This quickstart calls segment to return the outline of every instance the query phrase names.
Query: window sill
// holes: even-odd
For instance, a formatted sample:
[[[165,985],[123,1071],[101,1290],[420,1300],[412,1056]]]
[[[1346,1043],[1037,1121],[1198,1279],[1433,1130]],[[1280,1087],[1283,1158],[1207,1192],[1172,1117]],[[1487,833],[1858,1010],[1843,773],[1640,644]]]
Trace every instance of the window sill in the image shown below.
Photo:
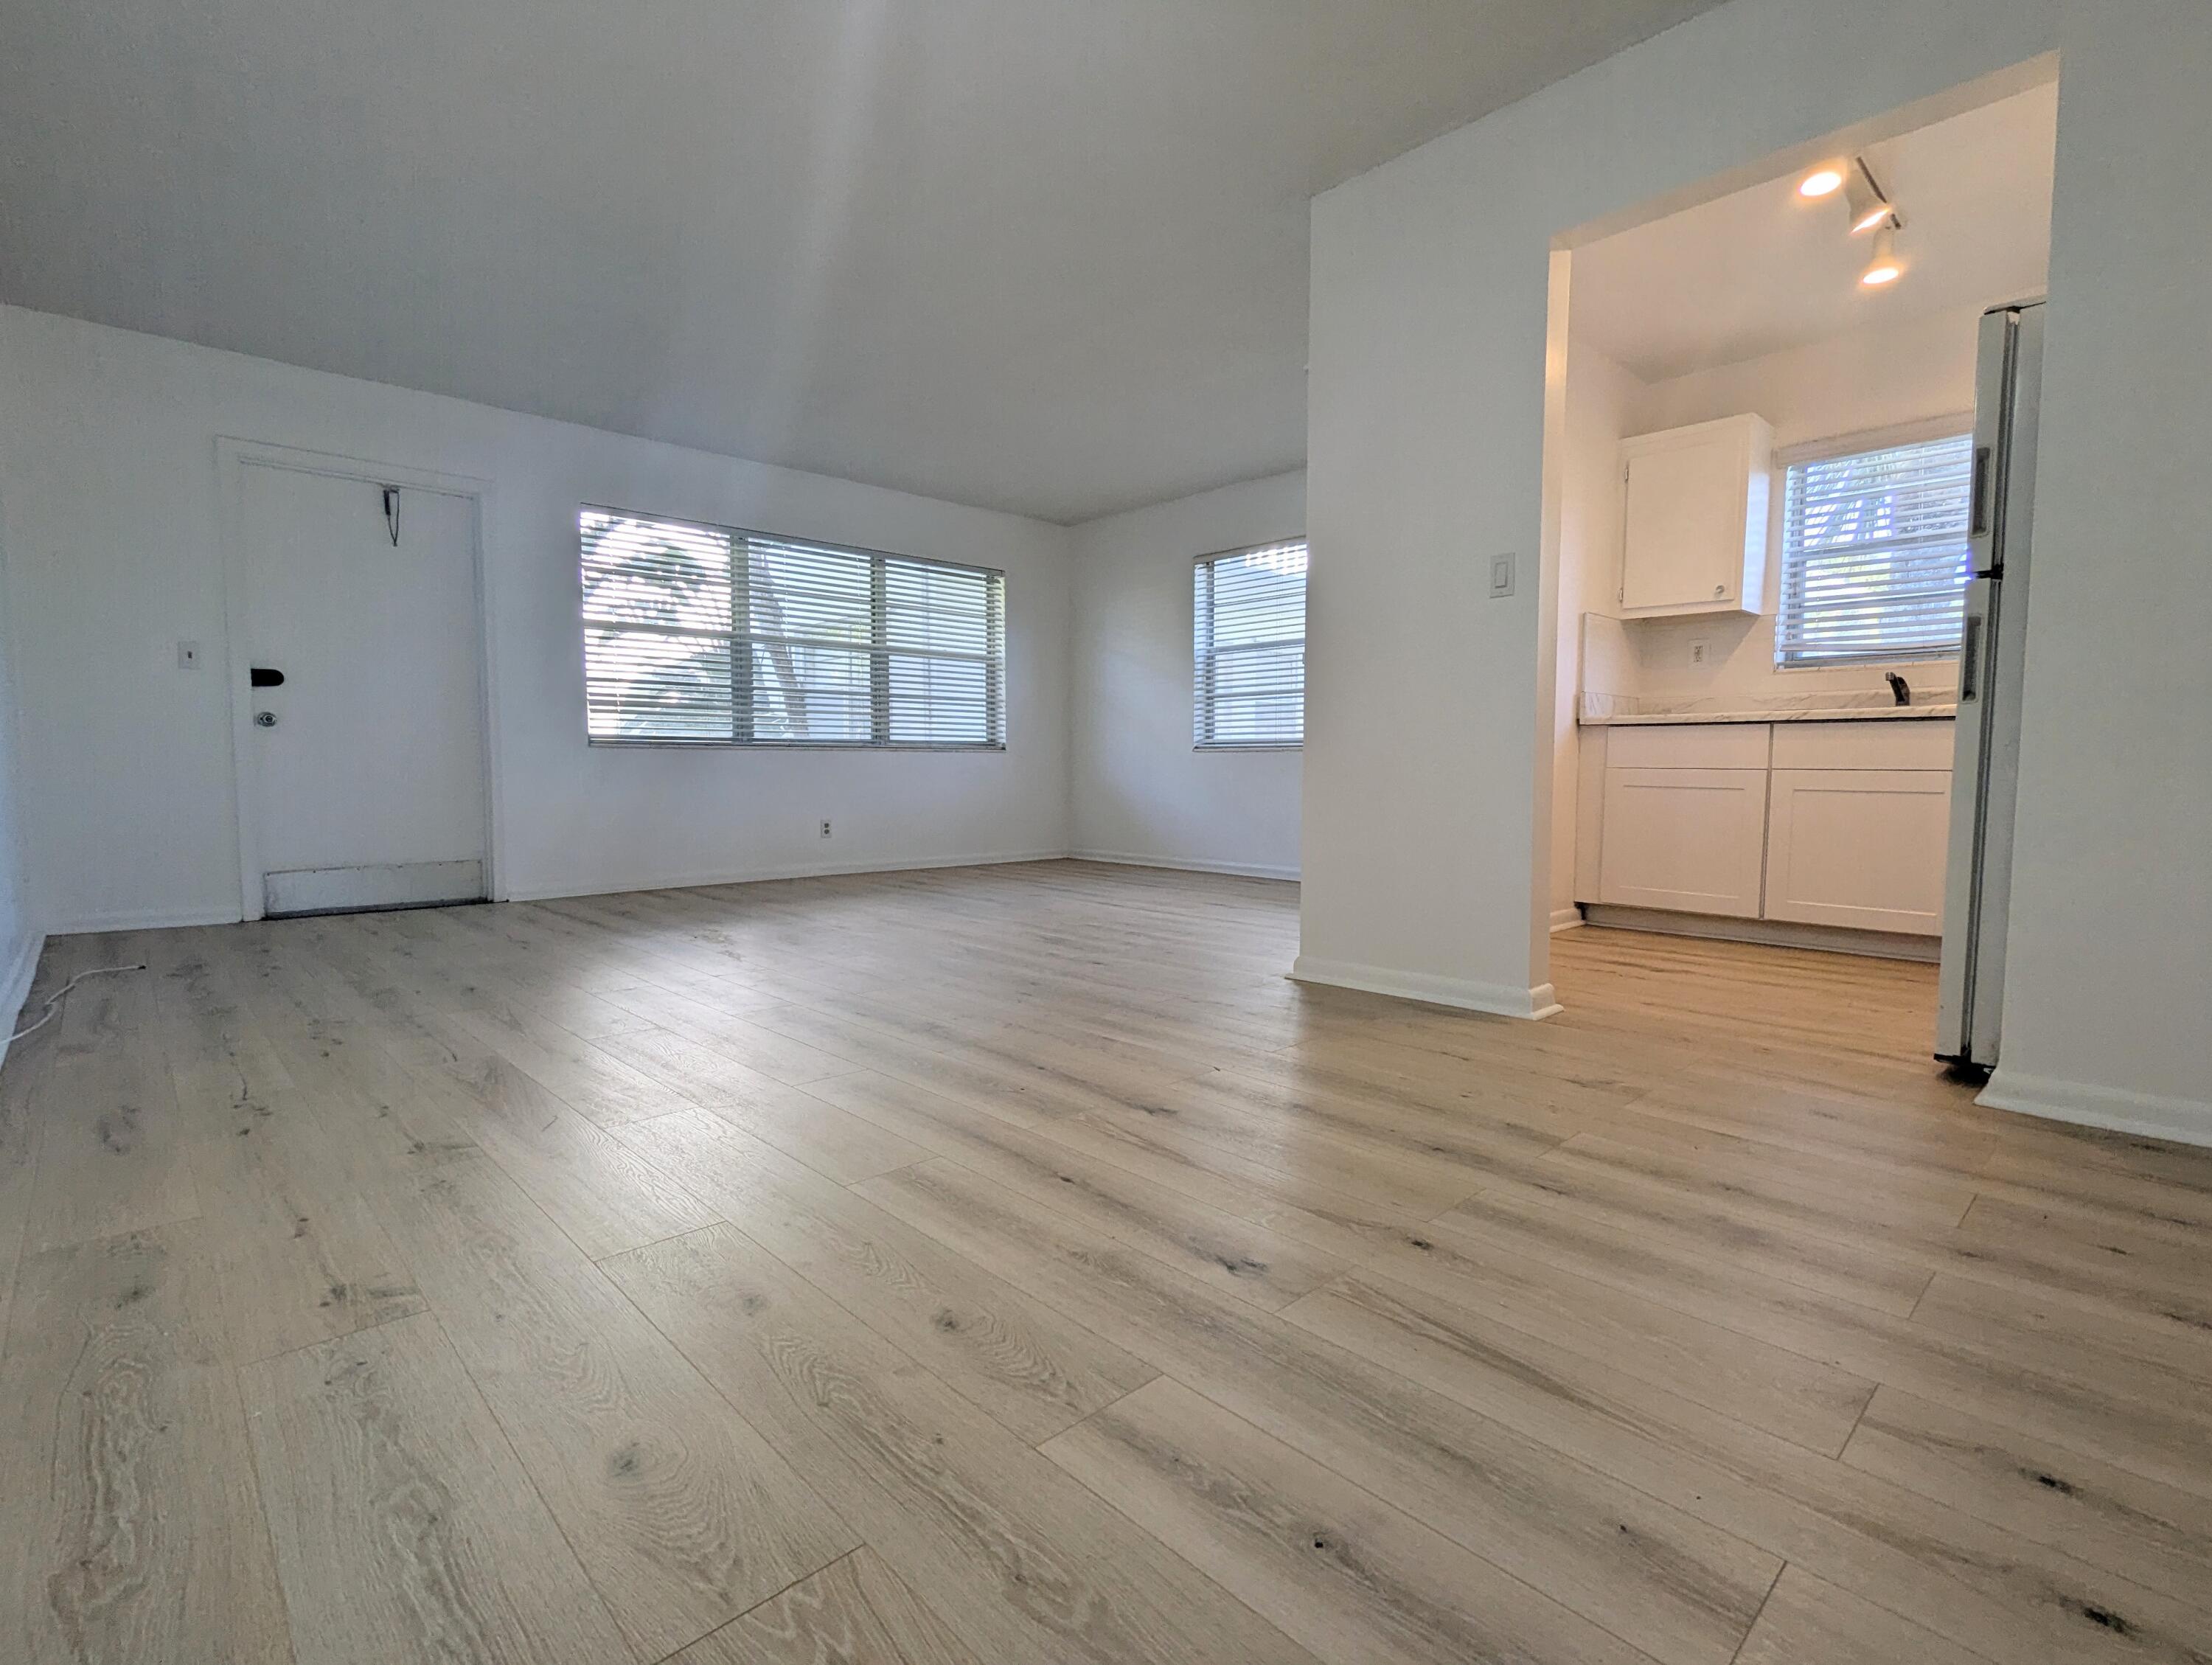
[[[1960,651],[1951,649],[1921,654],[1903,653],[1881,656],[1844,658],[1793,663],[1775,660],[1771,665],[1776,673],[1786,675],[1801,672],[1864,670],[1892,665],[1958,664]]]
[[[892,752],[961,753],[988,754],[1006,752],[1006,744],[832,742],[750,742],[669,739],[622,739],[587,737],[588,748],[615,750],[662,750],[763,754],[805,751],[863,754]]]

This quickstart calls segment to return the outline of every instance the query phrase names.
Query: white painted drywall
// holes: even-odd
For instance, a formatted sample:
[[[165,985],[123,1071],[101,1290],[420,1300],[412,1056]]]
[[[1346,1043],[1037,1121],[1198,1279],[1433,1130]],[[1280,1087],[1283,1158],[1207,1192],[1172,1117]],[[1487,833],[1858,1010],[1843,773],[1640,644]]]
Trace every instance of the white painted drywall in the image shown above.
[[[1553,745],[1550,900],[1552,923],[1558,927],[1578,917],[1572,892],[1579,744],[1576,717],[1581,681],[1582,616],[1585,611],[1614,612],[1621,535],[1620,440],[1636,428],[1635,412],[1645,385],[1601,350],[1583,340],[1570,338],[1565,368],[1556,678],[1553,721]]]
[[[1066,848],[1067,532],[1058,527],[15,309],[0,307],[0,537],[7,550],[8,637],[21,708],[19,779],[29,878],[42,924],[53,930],[231,919],[240,915],[216,439],[224,434],[483,479],[495,719],[495,864],[500,887],[515,897],[1060,853]],[[585,745],[574,515],[579,502],[596,502],[1000,567],[1007,571],[1009,744],[1004,754],[628,750]],[[198,671],[177,668],[179,640],[210,648]]]
[[[1297,750],[1199,752],[1193,748],[1193,562],[1200,555],[1301,536],[1304,530],[1304,474],[1301,471],[1262,478],[1086,523],[1075,528],[1072,655],[1073,845],[1079,853],[1112,860],[1288,878],[1298,872],[1300,762]]]
[[[1645,385],[1634,399],[1630,433],[1657,431],[1749,411],[1764,416],[1776,427],[1778,448],[1954,416],[1971,427],[1980,307],[1969,307],[1893,325],[1874,325],[1806,347]],[[1770,580],[1765,614],[1629,621],[1626,633],[1637,654],[1637,685],[1617,692],[1688,696],[1740,694],[1756,698],[1849,689],[1887,696],[1879,666],[1778,670],[1772,660],[1779,584]],[[1917,692],[1940,698],[1956,691],[1955,659],[1898,665]],[[1771,559],[1778,562],[1783,495],[1777,470]],[[1704,667],[1690,663],[1691,643],[1707,641],[1711,656]],[[1611,587],[1599,586],[1599,611],[1615,611]]]
[[[1939,112],[1964,82],[2015,88],[2029,59],[2063,52],[2047,411],[2017,878],[2003,1102],[2152,1122],[2212,1139],[2212,1024],[2206,1023],[2212,809],[2212,623],[2199,477],[2212,440],[2212,397],[2196,346],[2212,313],[2212,224],[2201,160],[2212,143],[2212,11],[2191,0],[1738,0],[1322,196],[1315,201],[1308,517],[1316,574],[1310,595],[1301,967],[1312,976],[1392,985],[1505,1010],[1534,1006],[1548,981],[1547,868],[1553,684],[1539,680],[1539,597],[1489,599],[1482,582],[1493,551],[1536,548],[1540,531],[1549,245],[1576,228],[1615,230],[1645,204],[1670,207]]]
[[[2212,196],[2203,163],[2212,153],[2212,9],[2199,0],[2078,0],[2066,7],[2049,331],[2007,994],[2001,1064],[1989,1103],[2212,1141],[2212,561],[2203,514],[2205,462],[2212,454],[2212,386],[2204,371],[2212,325]]]
[[[5,538],[0,536],[0,1060],[3,1059],[34,971],[44,937],[30,906],[21,858],[20,825],[22,797],[17,776],[17,713],[8,647],[6,573],[11,563]]]

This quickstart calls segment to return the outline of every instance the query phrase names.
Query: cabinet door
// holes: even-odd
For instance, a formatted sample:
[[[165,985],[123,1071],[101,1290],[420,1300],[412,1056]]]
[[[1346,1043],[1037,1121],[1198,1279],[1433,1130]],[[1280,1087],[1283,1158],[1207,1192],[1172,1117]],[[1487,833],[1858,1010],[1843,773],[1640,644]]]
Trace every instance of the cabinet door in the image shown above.
[[[1730,427],[1717,432],[1631,455],[1626,467],[1621,602],[1625,611],[1726,605],[1741,576],[1745,552],[1747,473],[1742,437]]]
[[[1681,910],[1716,915],[1757,917],[1760,901],[1766,805],[1766,772],[1763,769],[1610,768],[1607,770],[1599,902],[1610,904]]]
[[[1776,769],[1772,774],[1765,916],[1770,919],[1925,935],[1942,934],[1951,777],[1947,770]]]

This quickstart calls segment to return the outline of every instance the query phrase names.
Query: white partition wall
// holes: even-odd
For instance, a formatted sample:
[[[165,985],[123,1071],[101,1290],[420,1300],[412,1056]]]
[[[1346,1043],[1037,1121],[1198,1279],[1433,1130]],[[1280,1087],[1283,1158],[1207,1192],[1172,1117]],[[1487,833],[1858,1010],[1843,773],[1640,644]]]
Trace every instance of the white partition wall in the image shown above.
[[[0,585],[0,1037],[11,1034],[33,976],[43,935],[29,902],[18,841],[21,797],[17,778],[17,712],[7,649],[7,623],[4,585]],[[4,577],[9,555],[4,542],[0,542],[0,577]],[[4,1057],[8,1041],[0,1038],[0,1057]]]

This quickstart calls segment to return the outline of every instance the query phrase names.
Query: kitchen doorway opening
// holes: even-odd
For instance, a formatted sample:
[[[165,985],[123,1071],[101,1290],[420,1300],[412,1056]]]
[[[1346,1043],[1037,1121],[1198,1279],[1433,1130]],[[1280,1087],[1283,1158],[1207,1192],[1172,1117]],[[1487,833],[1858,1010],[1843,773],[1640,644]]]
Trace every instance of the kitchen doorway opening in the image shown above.
[[[1553,258],[1546,442],[1544,677],[1553,709],[1550,839],[1538,854],[1560,998],[1571,1006],[1584,961],[1682,1029],[1751,1015],[1934,1075],[1942,1058],[1984,1075],[1999,1044],[2004,897],[2032,510],[2035,395],[2047,274],[2057,105],[2056,60],[2044,60],[1559,240]]]

